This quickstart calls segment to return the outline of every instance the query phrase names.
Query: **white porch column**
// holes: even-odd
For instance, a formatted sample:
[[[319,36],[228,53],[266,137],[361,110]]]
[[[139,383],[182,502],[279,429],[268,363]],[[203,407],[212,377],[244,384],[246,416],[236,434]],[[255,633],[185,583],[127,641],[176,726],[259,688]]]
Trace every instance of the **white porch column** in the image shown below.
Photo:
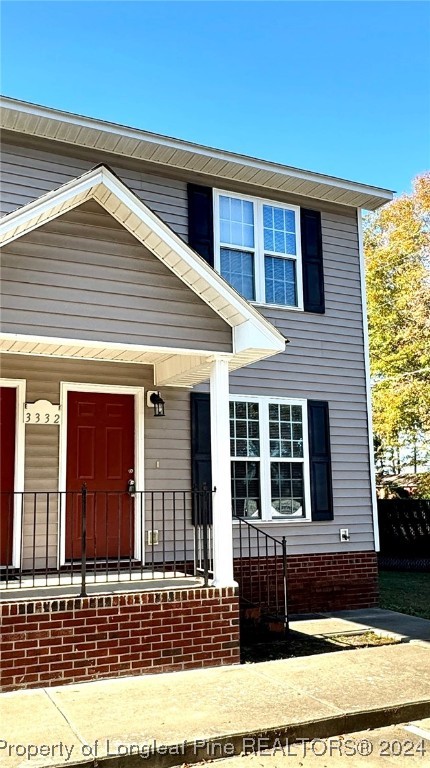
[[[212,477],[212,484],[216,491],[213,495],[213,554],[214,586],[221,587],[231,586],[235,584],[233,576],[232,512],[231,488],[230,447],[229,420],[229,373],[227,360],[215,359],[212,363],[210,382],[211,447]]]

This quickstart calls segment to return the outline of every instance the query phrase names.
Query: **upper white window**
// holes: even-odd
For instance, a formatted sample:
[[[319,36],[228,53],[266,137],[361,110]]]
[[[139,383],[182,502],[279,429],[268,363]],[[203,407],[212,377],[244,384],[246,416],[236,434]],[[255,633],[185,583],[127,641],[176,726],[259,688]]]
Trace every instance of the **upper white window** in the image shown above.
[[[248,300],[267,304],[285,306],[303,309],[301,266],[300,231],[300,210],[297,206],[285,205],[258,198],[246,198],[229,192],[215,191],[214,196],[215,213],[214,217],[215,235],[215,267],[232,286]]]

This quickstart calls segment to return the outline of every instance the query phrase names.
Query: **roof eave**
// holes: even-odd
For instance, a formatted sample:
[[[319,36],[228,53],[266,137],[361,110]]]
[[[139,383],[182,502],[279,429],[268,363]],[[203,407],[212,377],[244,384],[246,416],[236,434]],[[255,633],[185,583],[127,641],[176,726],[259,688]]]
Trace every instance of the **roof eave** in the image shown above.
[[[154,134],[137,129],[15,100],[4,96],[0,101],[2,109],[2,127],[7,130],[130,157],[138,160],[204,176],[215,176],[220,179],[235,181],[248,186],[264,187],[275,192],[284,192],[370,210],[375,210],[393,198],[393,191],[300,169]]]

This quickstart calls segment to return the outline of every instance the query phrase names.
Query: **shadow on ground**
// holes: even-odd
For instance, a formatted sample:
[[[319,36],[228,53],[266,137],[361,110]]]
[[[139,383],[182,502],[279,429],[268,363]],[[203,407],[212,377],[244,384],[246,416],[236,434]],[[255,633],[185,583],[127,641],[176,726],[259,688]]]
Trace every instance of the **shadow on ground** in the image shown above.
[[[241,635],[241,663],[252,663],[332,652],[340,649],[335,647],[332,642],[312,637],[304,636],[300,632],[290,631],[286,637],[277,638],[256,630],[244,630]]]

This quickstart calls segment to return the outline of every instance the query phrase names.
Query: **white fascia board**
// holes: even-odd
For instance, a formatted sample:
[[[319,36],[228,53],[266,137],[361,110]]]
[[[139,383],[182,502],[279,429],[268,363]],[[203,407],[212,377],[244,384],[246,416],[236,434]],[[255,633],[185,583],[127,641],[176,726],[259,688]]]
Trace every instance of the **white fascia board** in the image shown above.
[[[122,138],[128,138],[137,141],[143,141],[149,144],[154,144],[155,148],[168,148],[184,154],[191,153],[223,162],[232,166],[252,168],[258,171],[265,171],[270,174],[296,178],[308,182],[319,183],[363,195],[367,195],[381,199],[381,205],[393,199],[393,192],[386,189],[293,167],[236,153],[226,151],[129,127],[88,117],[60,111],[50,108],[14,100],[3,96],[0,100],[0,105],[3,109],[37,117],[62,124],[85,128],[99,133],[99,140],[106,134],[118,136],[118,141]],[[103,149],[102,142],[97,140],[98,148]],[[163,163],[169,167],[168,160]]]
[[[273,334],[267,333],[265,328],[257,327],[250,319],[233,328],[233,349],[234,353],[239,353],[251,348],[271,350],[273,354],[279,353],[285,351],[285,340],[283,337],[275,338]]]
[[[366,395],[368,438],[369,464],[372,511],[375,552],[380,550],[380,542],[376,483],[376,469],[374,455],[373,432],[373,423],[371,389],[370,364],[369,333],[367,311],[367,300],[364,247],[363,235],[362,212],[358,207],[357,214],[360,269],[360,280],[362,307],[363,337],[366,385]]]
[[[0,241],[2,246],[42,225],[51,219],[66,212],[62,210],[69,203],[86,192],[91,192],[96,184],[101,182],[103,177],[100,169],[95,169],[67,183],[56,190],[51,191],[20,208],[8,214],[0,220]],[[15,228],[28,224],[23,231],[15,235]],[[48,216],[54,209],[58,209],[56,216]],[[44,213],[48,213],[47,219],[43,219]]]

